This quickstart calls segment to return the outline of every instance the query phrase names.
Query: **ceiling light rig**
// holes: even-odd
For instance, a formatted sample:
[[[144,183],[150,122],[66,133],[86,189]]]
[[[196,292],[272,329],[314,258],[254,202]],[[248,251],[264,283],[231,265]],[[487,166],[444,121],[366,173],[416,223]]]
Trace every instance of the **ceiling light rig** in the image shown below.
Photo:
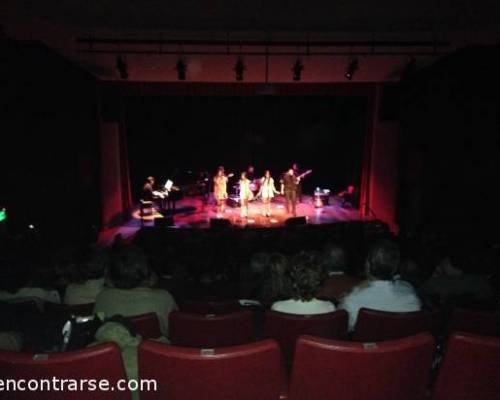
[[[176,64],[175,70],[177,71],[177,79],[182,81],[186,80],[186,74],[187,66],[186,62],[183,58],[179,58]]]
[[[244,72],[247,68],[243,61],[244,60],[240,57],[238,57],[238,58],[235,65],[233,69],[235,72],[235,77],[236,81],[243,81],[244,79]]]
[[[301,75],[302,71],[304,68],[304,66],[300,58],[297,58],[292,68],[293,76],[293,80],[296,81],[300,81],[301,79]]]
[[[117,55],[116,60],[115,66],[121,79],[127,80],[129,76],[128,72],[128,68],[127,64],[124,60],[121,55]]]
[[[345,74],[345,78],[350,81],[352,80],[356,72],[358,71],[359,67],[359,62],[357,58],[354,58],[350,60],[348,65],[347,66]]]

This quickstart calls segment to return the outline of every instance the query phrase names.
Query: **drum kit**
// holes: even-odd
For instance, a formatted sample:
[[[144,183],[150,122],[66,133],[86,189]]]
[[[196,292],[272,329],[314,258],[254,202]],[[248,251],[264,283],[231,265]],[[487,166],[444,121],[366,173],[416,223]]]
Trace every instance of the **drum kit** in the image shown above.
[[[254,201],[257,197],[258,192],[259,194],[260,186],[261,184],[260,179],[256,178],[251,181],[251,182],[249,186],[253,194],[253,198],[249,201]],[[239,182],[238,184],[232,185],[233,192],[234,193],[229,195],[229,197],[234,198],[239,202],[239,197],[240,187]]]

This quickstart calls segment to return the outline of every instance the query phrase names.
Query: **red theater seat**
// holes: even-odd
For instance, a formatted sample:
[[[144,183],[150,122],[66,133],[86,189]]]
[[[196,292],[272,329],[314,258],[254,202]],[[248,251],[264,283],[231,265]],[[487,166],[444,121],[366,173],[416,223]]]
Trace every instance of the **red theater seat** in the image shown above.
[[[291,365],[295,348],[296,339],[301,335],[308,335],[331,339],[344,339],[347,334],[348,313],[343,310],[338,310],[331,313],[312,315],[297,315],[284,313],[270,310],[266,313],[265,328],[265,336],[277,340],[283,352],[287,365]]]
[[[451,316],[448,327],[449,332],[460,331],[472,333],[487,336],[500,336],[500,312],[492,312],[474,311],[462,309],[455,309]]]
[[[141,400],[155,400],[160,399],[181,400],[275,400],[286,397],[286,382],[279,347],[273,340],[265,340],[245,345],[214,349],[196,349],[171,346],[151,341],[146,341],[141,344],[138,353],[139,373],[140,379],[155,379],[158,383],[158,392],[141,393]]]
[[[53,376],[59,379],[96,380],[107,379],[111,386],[116,388],[118,381],[126,378],[120,351],[115,344],[107,343],[82,350],[63,353],[44,354],[18,353],[0,351],[0,376],[6,383],[6,379],[23,380],[26,384],[28,380],[37,381],[39,385],[42,380],[52,380]],[[34,392],[26,391],[20,392],[4,391],[0,393],[1,400],[16,399],[53,400],[65,400],[69,399],[82,400],[94,400],[98,399],[113,400],[131,399],[130,393],[116,390],[112,391],[87,390],[69,391],[44,391],[38,390]]]
[[[323,400],[327,399],[344,400],[421,400],[425,398],[433,355],[434,341],[431,335],[425,333],[402,339],[377,343],[362,343],[346,342],[303,336],[298,339],[291,379],[289,396],[290,400]]]
[[[365,308],[361,308],[358,315],[353,336],[353,341],[366,342],[374,342],[397,339],[413,335],[424,332],[437,333],[439,317],[437,312],[433,311],[428,311],[406,312],[401,313],[397,312],[387,312],[374,310]]]
[[[247,309],[242,311],[220,315],[208,314],[204,315],[177,311],[170,313],[169,318],[169,332],[171,343],[178,346],[195,347],[203,347],[212,348],[238,345],[250,342],[254,340],[253,327],[253,313]]]
[[[472,335],[465,333],[455,333],[450,337],[444,359],[440,369],[435,388],[433,400],[496,400],[500,398],[500,338]]]
[[[141,315],[130,317],[128,319],[133,328],[145,339],[153,338],[157,338],[162,336],[158,319],[157,315],[154,313],[147,313]]]
[[[209,300],[205,301],[201,300],[185,300],[180,303],[180,310],[184,312],[196,313],[201,314],[223,314],[238,311],[241,309],[239,302],[233,299],[231,300]]]

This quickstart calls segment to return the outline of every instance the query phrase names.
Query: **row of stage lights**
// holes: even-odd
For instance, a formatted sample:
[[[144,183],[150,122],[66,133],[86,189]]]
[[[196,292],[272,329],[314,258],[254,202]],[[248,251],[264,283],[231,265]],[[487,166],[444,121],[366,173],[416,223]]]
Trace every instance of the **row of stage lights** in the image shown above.
[[[359,62],[357,58],[351,58],[347,65],[344,76],[348,81],[352,80],[359,67]],[[235,81],[244,81],[244,73],[247,68],[242,58],[239,56],[233,68],[235,72]],[[125,80],[129,77],[127,64],[119,54],[116,58],[116,68],[119,74],[120,78]],[[177,61],[175,68],[177,72],[177,79],[182,81],[186,80],[187,65],[185,59],[181,58]],[[292,73],[292,77],[294,81],[300,81],[302,72],[305,68],[300,58],[297,58],[291,69]]]

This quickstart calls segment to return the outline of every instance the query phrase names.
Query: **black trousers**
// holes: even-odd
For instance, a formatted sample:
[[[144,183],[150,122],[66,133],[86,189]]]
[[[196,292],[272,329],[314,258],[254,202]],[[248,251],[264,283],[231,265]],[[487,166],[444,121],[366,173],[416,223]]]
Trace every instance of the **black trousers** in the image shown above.
[[[296,211],[297,193],[294,189],[293,191],[286,191],[284,192],[285,200],[285,204],[287,213],[290,213],[290,210],[294,216],[296,215]]]

